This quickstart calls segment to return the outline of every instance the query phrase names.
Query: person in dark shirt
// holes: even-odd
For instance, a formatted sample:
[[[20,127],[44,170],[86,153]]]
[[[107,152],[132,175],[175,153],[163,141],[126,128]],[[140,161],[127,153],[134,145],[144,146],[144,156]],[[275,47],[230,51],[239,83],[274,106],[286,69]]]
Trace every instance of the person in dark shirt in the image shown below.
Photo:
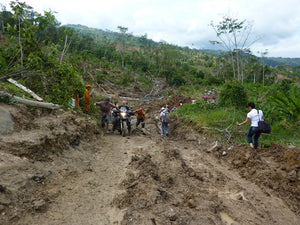
[[[102,128],[106,127],[106,130],[108,130],[108,127],[110,119],[110,114],[111,108],[117,108],[117,109],[119,108],[115,105],[111,103],[110,104],[110,99],[108,98],[103,102],[98,102],[94,103],[95,106],[99,106],[101,107],[101,111],[102,115],[101,124]]]

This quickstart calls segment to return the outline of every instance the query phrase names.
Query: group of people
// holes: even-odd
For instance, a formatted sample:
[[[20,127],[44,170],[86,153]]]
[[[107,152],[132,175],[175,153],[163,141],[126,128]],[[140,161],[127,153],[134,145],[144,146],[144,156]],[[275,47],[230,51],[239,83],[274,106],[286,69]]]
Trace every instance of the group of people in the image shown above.
[[[109,98],[108,98],[104,101],[96,102],[95,101],[94,106],[99,106],[101,109],[102,118],[101,121],[101,126],[107,130],[108,130],[108,128],[111,116],[111,109],[115,109],[119,111],[126,111],[130,110],[130,107],[128,107],[128,102],[123,100],[122,105],[117,106],[117,102],[111,103]],[[169,106],[165,106],[160,109],[159,118],[160,116],[162,136],[168,136],[169,129],[170,115],[170,111],[168,107]],[[146,114],[142,107],[136,110],[132,112],[134,113],[132,114],[136,115],[136,127],[137,127],[141,124],[141,128],[145,128],[146,116]],[[131,125],[127,124],[130,130]],[[113,131],[115,130],[113,125]]]
[[[104,128],[108,129],[109,123],[111,116],[111,109],[115,108],[116,109],[120,111],[125,111],[129,110],[128,104],[127,101],[122,101],[122,105],[118,106],[116,100],[113,105],[113,103],[111,103],[109,98],[107,98],[102,102],[98,102],[94,103],[94,106],[99,106],[101,109],[102,118],[101,119],[101,126]],[[92,86],[88,84],[84,87],[86,88],[83,95],[83,99],[84,107],[83,111],[88,114],[90,114],[91,108],[91,92]],[[132,113],[136,114],[137,119],[136,126],[138,127],[140,123],[143,129],[145,126],[146,115],[142,108],[140,108]],[[73,105],[75,107],[79,107],[80,97],[79,98],[79,93],[80,92],[76,91],[74,93],[72,106]]]
[[[85,89],[83,97],[84,107],[84,112],[89,114],[90,112],[91,96],[91,90],[92,86],[90,85],[86,85],[86,89]],[[79,107],[80,103],[80,94],[78,90],[75,90],[74,92],[72,104],[73,107]]]
[[[127,101],[122,101],[122,105],[118,106],[116,100],[113,105],[113,103],[111,103],[109,98],[105,98],[107,99],[104,101],[96,102],[95,101],[94,106],[99,106],[101,109],[101,113],[102,117],[101,120],[101,124],[102,128],[108,130],[110,119],[112,115],[112,109],[115,109],[119,111],[128,111],[129,109]],[[170,110],[167,105],[166,106],[161,108],[159,115],[161,123],[162,136],[167,136],[168,134],[168,125],[170,121]],[[141,128],[145,128],[146,116],[146,114],[142,107],[132,112],[136,115],[136,127],[137,127],[141,124]],[[91,85],[86,85],[86,90],[85,90],[83,99],[84,105],[84,112],[86,113],[90,113],[91,95],[90,91],[92,87]],[[75,102],[75,106],[79,106],[79,98],[78,93],[75,93],[74,96]],[[178,106],[182,106],[183,105],[183,101],[181,99]],[[173,113],[177,108],[175,105],[172,109]],[[130,130],[130,124],[128,124]]]
[[[96,102],[95,101],[94,106],[99,106],[101,109],[102,118],[101,121],[101,126],[107,130],[108,130],[108,128],[111,116],[112,111],[110,110],[115,109],[116,109],[120,112],[126,112],[130,110],[131,109],[128,105],[128,103],[127,101],[123,101],[121,105],[118,106],[116,100],[113,105],[113,103],[111,103],[109,98],[105,98],[107,99],[104,101]],[[143,109],[144,108],[140,108],[132,112],[135,114],[137,118],[136,127],[138,127],[140,123],[143,129],[144,127],[145,129],[146,114]],[[131,128],[131,124],[127,124],[127,125],[130,131]]]
[[[247,137],[250,147],[256,149],[258,148],[258,140],[261,134],[258,129],[258,122],[264,119],[263,111],[255,109],[255,104],[251,101],[248,105],[249,113],[247,113],[246,119],[240,123],[236,123],[237,126],[241,126],[251,121],[251,125],[249,129]],[[123,101],[121,106],[117,106],[117,102],[111,103],[108,97],[104,102],[98,102],[94,103],[94,106],[101,106],[102,117],[101,122],[102,127],[108,129],[111,113],[111,109],[114,108],[121,111],[124,110],[129,110],[128,103],[125,101]],[[160,113],[159,115],[161,123],[162,136],[167,136],[169,131],[170,111],[173,112],[177,110],[177,106],[175,106],[170,110],[167,106],[160,108]],[[86,85],[86,89],[84,93],[84,111],[88,113],[90,110],[91,99],[90,90],[93,87],[90,85]],[[145,126],[146,114],[141,107],[133,112],[135,113],[137,118],[136,127],[138,127],[140,123],[143,129]],[[210,97],[214,102],[218,94],[218,90],[213,89],[210,91],[205,90],[205,94],[204,97],[207,101]],[[75,106],[79,106],[79,100],[78,93],[75,93],[74,97],[75,101]],[[183,100],[179,100],[179,107],[183,105]]]
[[[206,101],[210,101],[211,103],[215,103],[217,98],[220,93],[218,90],[214,89],[210,90],[205,90],[204,93],[203,100]]]

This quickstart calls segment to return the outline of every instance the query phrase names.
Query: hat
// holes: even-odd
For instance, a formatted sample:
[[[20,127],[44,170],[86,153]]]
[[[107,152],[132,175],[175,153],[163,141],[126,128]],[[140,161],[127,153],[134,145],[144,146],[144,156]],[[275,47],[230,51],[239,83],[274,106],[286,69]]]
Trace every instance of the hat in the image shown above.
[[[86,88],[91,88],[92,86],[88,84],[87,86],[86,84]]]
[[[166,108],[162,107],[161,110],[162,111]]]
[[[142,111],[144,109],[140,108],[139,107],[139,111]]]
[[[110,98],[106,98],[105,102],[106,100],[106,102],[110,102]]]

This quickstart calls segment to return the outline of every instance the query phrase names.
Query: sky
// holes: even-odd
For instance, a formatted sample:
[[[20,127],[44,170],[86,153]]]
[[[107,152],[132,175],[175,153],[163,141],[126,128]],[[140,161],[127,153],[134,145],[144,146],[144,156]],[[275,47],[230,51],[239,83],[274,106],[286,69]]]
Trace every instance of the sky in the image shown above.
[[[255,55],[260,56],[262,52],[267,52],[267,57],[281,57],[300,58],[300,4],[299,0],[85,0],[81,1],[67,0],[18,0],[33,7],[34,10],[40,13],[51,10],[61,25],[72,24],[79,24],[93,28],[103,29],[101,30],[119,31],[118,26],[120,26],[128,28],[128,32],[136,36],[147,35],[148,38],[158,42],[163,41],[174,45],[199,49],[212,49],[216,48],[209,41],[218,40],[215,30],[209,25],[212,22],[216,25],[223,21],[223,16],[228,16],[241,22],[245,20],[245,25],[251,24],[252,28],[247,46]],[[6,6],[9,11],[9,0],[0,0],[0,3]]]

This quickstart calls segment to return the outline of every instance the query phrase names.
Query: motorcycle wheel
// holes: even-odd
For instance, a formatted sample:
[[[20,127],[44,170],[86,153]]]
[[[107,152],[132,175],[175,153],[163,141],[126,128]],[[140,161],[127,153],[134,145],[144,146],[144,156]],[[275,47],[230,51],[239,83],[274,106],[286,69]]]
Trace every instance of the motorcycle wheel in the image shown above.
[[[124,138],[126,135],[126,126],[125,121],[122,121],[122,128],[121,133]]]

